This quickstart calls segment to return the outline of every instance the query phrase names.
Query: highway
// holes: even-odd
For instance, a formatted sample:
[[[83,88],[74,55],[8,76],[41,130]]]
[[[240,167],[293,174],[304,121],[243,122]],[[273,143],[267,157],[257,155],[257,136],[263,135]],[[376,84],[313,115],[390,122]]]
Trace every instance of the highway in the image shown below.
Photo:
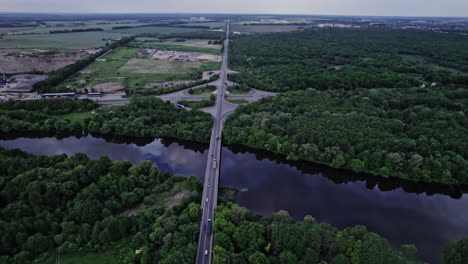
[[[228,20],[226,27],[226,38],[224,42],[224,53],[221,68],[221,82],[218,82],[218,89],[215,106],[216,110],[213,119],[213,127],[211,136],[204,182],[203,193],[201,204],[202,212],[202,217],[201,221],[198,247],[196,259],[196,264],[210,264],[212,260],[213,238],[213,232],[207,232],[207,225],[209,218],[213,224],[214,218],[214,212],[217,205],[218,188],[220,171],[219,171],[221,155],[222,120],[225,115],[223,110],[224,100],[224,95],[225,91],[228,65],[228,51],[230,24]]]

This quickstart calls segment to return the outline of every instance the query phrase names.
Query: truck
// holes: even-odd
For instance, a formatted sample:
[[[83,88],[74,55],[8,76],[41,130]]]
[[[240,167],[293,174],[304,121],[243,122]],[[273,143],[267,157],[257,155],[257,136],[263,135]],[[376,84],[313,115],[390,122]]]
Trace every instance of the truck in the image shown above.
[[[209,235],[211,233],[212,229],[212,223],[211,219],[208,219],[207,222],[206,227],[206,231]]]

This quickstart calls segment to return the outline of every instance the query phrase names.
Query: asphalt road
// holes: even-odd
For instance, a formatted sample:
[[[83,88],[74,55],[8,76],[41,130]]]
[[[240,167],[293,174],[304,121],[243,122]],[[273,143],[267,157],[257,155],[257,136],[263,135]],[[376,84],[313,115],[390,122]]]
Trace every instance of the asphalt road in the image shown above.
[[[221,81],[218,86],[218,91],[216,99],[216,109],[214,117],[213,127],[210,142],[207,164],[204,181],[203,195],[201,203],[202,215],[196,261],[197,264],[210,264],[212,259],[213,237],[213,232],[208,233],[206,229],[207,227],[208,219],[211,219],[212,225],[214,228],[214,211],[217,205],[218,188],[219,180],[219,167],[221,155],[222,122],[223,116],[224,94],[228,64],[228,56],[229,34],[230,25],[228,20],[226,28],[226,38],[224,44],[224,54],[221,69]]]

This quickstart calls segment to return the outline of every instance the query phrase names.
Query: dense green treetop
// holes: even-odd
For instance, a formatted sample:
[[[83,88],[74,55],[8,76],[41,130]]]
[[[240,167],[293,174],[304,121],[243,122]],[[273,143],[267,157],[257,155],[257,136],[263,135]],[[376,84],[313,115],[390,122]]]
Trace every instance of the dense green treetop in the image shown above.
[[[4,102],[0,103],[0,133],[7,134],[13,132],[37,131],[44,132],[59,132],[86,131],[106,135],[119,135],[140,137],[144,136],[165,137],[173,137],[202,142],[206,142],[209,138],[212,120],[209,114],[197,110],[189,111],[177,108],[172,104],[153,97],[141,97],[132,99],[132,103],[126,106],[112,107],[101,107],[89,100],[52,99]],[[81,112],[87,112],[85,118],[79,119],[68,118],[62,115]],[[89,113],[95,108],[95,112]]]
[[[357,172],[368,172],[386,177],[396,177],[418,182],[435,182],[447,184],[468,183],[468,118],[468,98],[466,89],[432,88],[382,89],[366,89],[323,91],[311,89],[304,91],[290,92],[280,96],[265,98],[256,103],[242,106],[227,120],[224,132],[224,138],[228,143],[243,144],[285,155],[291,160],[302,159],[327,164],[337,168],[349,168]]]
[[[109,248],[114,242],[131,237],[122,258],[129,258],[128,263],[139,263],[140,256],[134,255],[134,250],[144,247],[151,251],[147,252],[152,259],[173,259],[176,251],[184,264],[194,259],[196,247],[193,233],[197,231],[200,216],[199,205],[189,202],[199,199],[195,196],[174,207],[168,208],[161,202],[155,204],[146,198],[155,195],[160,195],[172,189],[176,184],[183,184],[187,189],[198,193],[200,189],[199,181],[195,178],[196,185],[192,184],[193,180],[174,176],[167,172],[160,171],[147,160],[136,166],[127,161],[112,161],[106,157],[94,160],[81,153],[68,157],[64,155],[48,157],[30,155],[18,150],[7,150],[0,148],[0,261],[4,263],[30,263],[34,257],[57,248],[62,253],[75,253]],[[136,207],[144,202],[151,207],[135,216],[125,211]],[[149,239],[151,232],[157,232]]]
[[[312,264],[325,263],[374,264],[423,263],[412,258],[410,250],[404,250],[408,248],[415,248],[414,245],[406,245],[402,246],[403,253],[393,250],[386,240],[374,233],[368,232],[364,226],[357,226],[339,230],[323,223],[317,223],[313,217],[307,215],[301,223],[291,218],[287,212],[281,211],[268,218],[259,217],[250,211],[235,204],[229,203],[217,207],[215,229],[214,263],[234,264],[234,263],[257,264],[277,263],[282,264]]]
[[[454,241],[449,244],[444,250],[444,264],[464,264],[468,263],[468,239],[463,239],[465,240]]]
[[[230,67],[241,72],[229,76],[234,81],[255,88],[272,91],[283,91],[304,89],[310,87],[318,89],[388,88],[409,87],[418,86],[423,83],[429,85],[432,81],[446,85],[453,84],[468,86],[468,37],[457,34],[443,34],[424,31],[369,29],[330,29],[326,30],[251,35],[235,37],[230,46]]]

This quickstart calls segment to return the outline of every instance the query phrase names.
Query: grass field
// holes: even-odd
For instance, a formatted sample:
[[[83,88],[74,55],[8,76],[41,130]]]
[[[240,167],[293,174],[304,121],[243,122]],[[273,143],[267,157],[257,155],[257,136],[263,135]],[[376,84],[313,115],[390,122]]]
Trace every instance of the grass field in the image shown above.
[[[239,89],[234,86],[232,87],[228,87],[227,90],[230,94],[245,94],[250,93],[251,89],[247,90],[248,91]]]
[[[155,49],[166,50],[171,50],[187,52],[195,52],[211,54],[216,55],[220,55],[221,53],[220,49],[206,48],[189,46],[177,45],[161,43],[146,43],[142,44],[142,48],[143,47]]]
[[[57,27],[55,26],[51,27],[47,27],[43,26],[35,28],[31,28],[19,31],[9,33],[8,35],[12,35],[35,34],[48,34],[50,30],[51,31],[60,30],[87,29],[90,28],[102,28],[102,29],[107,31],[111,31],[113,27],[124,26],[139,26],[148,24],[146,23],[124,23],[120,24],[116,23],[106,24],[101,24],[91,23],[91,24],[76,26],[65,26]]]
[[[118,60],[131,58],[135,57],[136,53],[141,49],[137,48],[125,47],[121,47],[115,50],[114,50],[103,57],[103,59],[110,60]]]
[[[224,22],[206,22],[204,23],[199,23],[183,24],[180,26],[187,27],[205,26],[209,26],[211,28],[218,28],[225,27],[226,23]]]
[[[130,59],[123,67],[119,69],[119,72],[140,73],[165,73],[178,74],[187,72],[191,68],[198,68],[203,64],[200,62],[187,62],[167,60],[159,60],[137,59]]]
[[[228,99],[230,100],[226,100],[229,102],[235,104],[244,105],[242,104],[247,104],[250,102],[245,100],[239,99]]]
[[[189,79],[188,72],[195,68],[205,67],[208,70],[220,67],[219,63],[201,62],[187,62],[160,60],[138,59],[133,58],[139,49],[128,47],[122,47],[113,51],[104,57],[105,61],[97,61],[88,66],[80,72],[76,73],[58,86],[61,87],[68,87],[76,89],[93,86],[98,84],[111,83],[121,83],[127,87],[132,88],[141,88],[148,83],[159,83],[171,81],[181,81]]]
[[[0,27],[0,34],[12,33],[14,32],[25,31],[35,29],[35,27],[24,27],[4,28]]]
[[[55,116],[55,117],[60,119],[63,120],[67,119],[72,122],[76,121],[81,122],[87,118],[87,117],[91,117],[91,113],[87,112],[84,112],[80,113],[71,113],[71,114]]]
[[[145,73],[123,72],[119,71],[129,60],[109,60],[107,61],[101,61],[95,62],[85,68],[85,71],[89,71],[91,73],[76,73],[69,78],[64,82],[60,84],[60,87],[65,87],[70,86],[73,88],[81,88],[109,82],[120,82],[128,87],[135,88],[144,86],[147,83],[156,83],[170,81],[175,81],[187,79],[186,74],[177,73],[173,74],[163,73]],[[86,83],[81,83],[82,79],[86,81]]]
[[[106,42],[101,39],[106,38],[120,38],[128,35],[128,34],[101,32],[81,32],[79,33],[49,34],[22,35],[6,36],[0,40],[0,48],[57,48],[78,49],[93,48],[103,46]]]
[[[216,45],[208,44],[208,40],[200,39],[188,39],[183,42],[178,42],[174,39],[170,39],[162,42],[143,42],[141,45],[144,47],[159,49],[167,49],[180,51],[205,53],[218,55],[222,53],[221,52],[222,45]],[[138,39],[140,41],[149,40],[151,39]]]
[[[209,86],[204,86],[200,88],[192,89],[191,88],[189,93],[195,95],[208,95],[215,91],[216,89],[216,87],[211,85]]]
[[[196,31],[200,31],[200,29],[196,29],[187,27],[181,28],[183,27],[140,27],[136,28],[120,29],[109,31],[113,33],[130,34],[153,33],[162,34],[180,33]]]
[[[205,100],[193,101],[186,100],[184,101],[178,101],[177,103],[185,106],[186,107],[194,109],[199,109],[213,106],[215,105],[215,101],[214,100],[204,99]]]
[[[237,31],[243,33],[259,33],[278,32],[286,32],[299,30],[299,26],[293,25],[285,25],[279,24],[277,25],[233,25],[231,30],[233,31]]]

